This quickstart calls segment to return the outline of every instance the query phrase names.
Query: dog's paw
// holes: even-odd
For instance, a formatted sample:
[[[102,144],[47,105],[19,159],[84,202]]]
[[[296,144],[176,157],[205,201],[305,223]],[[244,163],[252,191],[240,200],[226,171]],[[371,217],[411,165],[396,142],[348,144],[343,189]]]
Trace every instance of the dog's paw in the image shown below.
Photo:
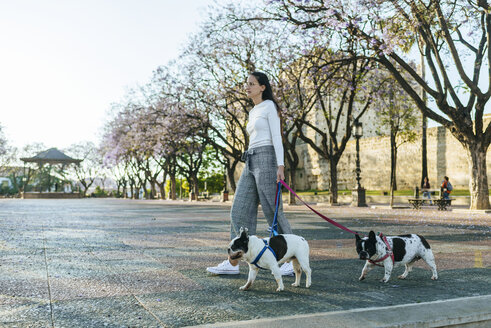
[[[431,280],[437,280],[438,278],[439,277],[433,276],[432,275]]]
[[[380,281],[380,282],[385,283],[386,283],[390,280],[388,279],[382,278]]]
[[[244,285],[244,286],[239,287],[239,290],[244,291],[248,289],[250,287],[248,285]]]
[[[299,284],[298,284],[294,282],[294,283],[291,284],[291,286],[297,287],[301,285]]]
[[[284,289],[284,287],[279,287],[275,290],[278,292],[285,290]]]
[[[402,275],[401,275],[397,277],[399,278],[397,279],[403,279],[401,280],[406,279],[406,276]]]
[[[308,284],[307,283],[305,287],[308,288],[312,285],[309,283]]]
[[[365,279],[365,276],[360,276],[359,279],[359,281],[361,281]]]

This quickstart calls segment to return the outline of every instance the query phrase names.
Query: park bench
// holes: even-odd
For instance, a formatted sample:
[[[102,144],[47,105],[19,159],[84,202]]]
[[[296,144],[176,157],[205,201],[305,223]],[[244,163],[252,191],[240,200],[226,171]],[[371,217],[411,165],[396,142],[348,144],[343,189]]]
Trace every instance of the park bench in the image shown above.
[[[441,199],[434,199],[430,200],[432,201],[434,205],[438,206],[438,210],[447,210],[447,207],[451,205],[451,201],[454,199],[443,199],[439,198]],[[419,198],[411,198],[407,201],[413,206],[413,209],[417,209],[418,210],[422,208],[420,207],[426,203],[429,203],[430,201],[429,199]]]
[[[408,198],[409,203],[414,207],[412,208],[419,210],[424,203],[428,201],[428,199],[418,198],[410,198],[409,200]]]
[[[419,190],[416,190],[415,194],[415,198],[411,198],[407,201],[414,207],[412,208],[419,210],[425,203],[431,205],[438,205],[436,201],[435,203],[435,199],[437,200],[441,198],[441,190],[439,189],[423,189]],[[425,192],[429,192],[430,194],[435,196],[438,195],[438,197],[429,199],[425,197],[419,197],[420,193],[422,194]],[[441,206],[446,206],[443,202]]]
[[[206,200],[210,199],[209,192],[207,191],[203,191],[205,192],[201,192],[198,196],[198,200]]]
[[[438,210],[447,210],[447,207],[451,205],[451,201],[454,199],[436,199],[432,201],[438,206]]]

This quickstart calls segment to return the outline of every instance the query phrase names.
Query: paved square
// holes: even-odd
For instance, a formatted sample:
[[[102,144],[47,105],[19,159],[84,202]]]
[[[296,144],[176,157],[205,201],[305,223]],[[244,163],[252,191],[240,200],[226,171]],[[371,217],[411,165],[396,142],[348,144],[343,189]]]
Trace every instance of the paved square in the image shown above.
[[[404,268],[396,268],[388,284],[379,283],[383,269],[374,269],[363,282],[357,281],[364,263],[357,259],[353,236],[336,228],[299,206],[289,207],[285,210],[295,233],[304,236],[311,246],[312,287],[308,289],[291,287],[294,277],[284,277],[286,291],[275,293],[275,281],[269,272],[261,271],[251,291],[243,292],[237,290],[247,279],[248,266],[241,264],[241,274],[236,276],[210,276],[204,269],[225,260],[229,234],[229,205],[162,201],[142,201],[103,199],[65,200],[6,200],[0,202],[0,327],[175,327],[220,322],[422,302],[491,294],[491,245],[490,234],[491,214],[468,214],[432,211],[392,210],[341,207],[335,208],[318,208],[322,213],[355,231],[367,232],[371,229],[388,234],[418,233],[426,237],[433,248],[439,273],[439,281],[430,281],[431,273],[422,260],[405,281],[396,279]],[[261,219],[257,230],[267,236],[265,220]]]

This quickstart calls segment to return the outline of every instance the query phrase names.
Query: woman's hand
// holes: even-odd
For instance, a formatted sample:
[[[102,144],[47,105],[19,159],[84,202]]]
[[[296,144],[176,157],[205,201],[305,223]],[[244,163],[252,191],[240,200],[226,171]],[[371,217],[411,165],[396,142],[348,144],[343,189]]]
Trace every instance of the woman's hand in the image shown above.
[[[282,165],[278,166],[277,175],[277,184],[280,180],[284,180],[285,178],[284,171],[284,167],[285,166]]]

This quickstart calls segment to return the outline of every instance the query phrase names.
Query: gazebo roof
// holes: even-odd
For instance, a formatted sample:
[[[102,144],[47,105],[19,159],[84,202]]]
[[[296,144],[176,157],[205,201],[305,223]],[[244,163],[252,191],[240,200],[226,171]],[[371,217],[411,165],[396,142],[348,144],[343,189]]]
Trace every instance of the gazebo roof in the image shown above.
[[[47,150],[42,152],[41,152],[34,156],[29,158],[19,158],[25,162],[32,162],[42,164],[56,164],[60,163],[65,164],[74,163],[78,164],[83,160],[71,158],[55,148],[51,148]]]

